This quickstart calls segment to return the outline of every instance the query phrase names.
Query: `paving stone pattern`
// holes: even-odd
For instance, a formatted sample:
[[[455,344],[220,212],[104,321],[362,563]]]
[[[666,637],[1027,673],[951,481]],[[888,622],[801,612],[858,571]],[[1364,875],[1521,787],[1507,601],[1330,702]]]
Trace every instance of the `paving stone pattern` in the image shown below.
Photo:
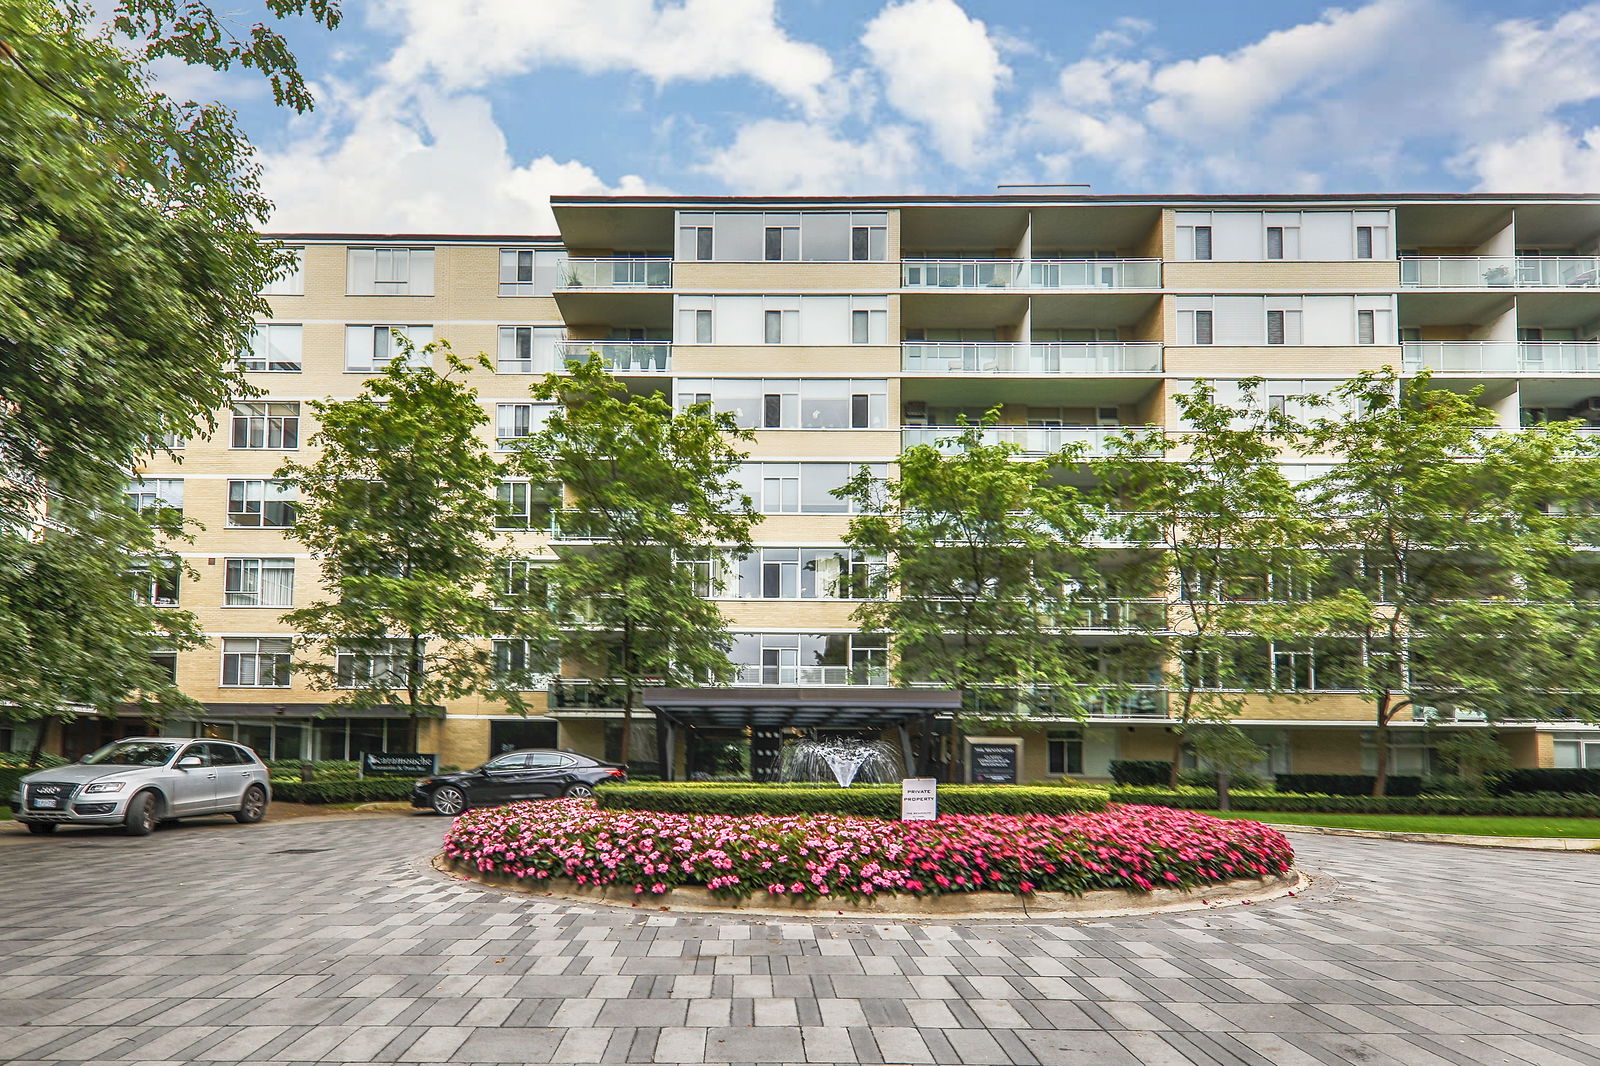
[[[1600,855],[1475,850],[1366,840],[1298,836],[1295,844],[1318,883],[1298,898],[1224,910],[1107,920],[877,922],[709,917],[554,902],[447,880],[419,863],[439,845],[443,820],[399,817],[221,828],[176,827],[141,840],[98,832],[9,841],[0,853],[0,1063],[77,1063],[951,1063],[1109,1066],[1391,1064],[1443,1066],[1600,1064]]]

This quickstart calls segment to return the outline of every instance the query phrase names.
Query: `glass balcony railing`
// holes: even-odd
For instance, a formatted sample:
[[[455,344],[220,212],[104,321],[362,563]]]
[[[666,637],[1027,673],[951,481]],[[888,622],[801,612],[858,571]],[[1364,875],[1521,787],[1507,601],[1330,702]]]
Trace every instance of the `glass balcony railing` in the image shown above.
[[[1450,256],[1446,257],[1400,257],[1401,286],[1421,288],[1587,288],[1600,285],[1600,256]]]
[[[1108,440],[1130,428],[1126,426],[1086,427],[995,426],[981,430],[984,444],[1007,442],[1017,445],[1026,455],[1044,455],[1057,452],[1069,444],[1083,445],[1085,456],[1105,455]],[[902,428],[902,449],[925,444],[944,449],[951,447],[950,441],[965,431],[960,426],[920,426]]]
[[[1161,286],[1161,261],[1156,259],[1121,259],[1091,258],[1087,259],[1034,259],[1029,261],[1029,287],[1035,289],[1065,289],[1072,290],[1095,289],[1154,288]]]
[[[568,258],[561,265],[561,284],[563,288],[599,288],[603,289],[632,288],[669,288],[672,283],[672,260],[664,258],[627,257],[623,258]]]
[[[1401,344],[1404,370],[1414,372],[1424,369],[1445,373],[1528,374],[1600,373],[1600,341],[1526,341],[1472,340],[1468,341],[1408,341]]]
[[[741,686],[888,686],[890,682],[888,667],[865,665],[775,665],[771,666],[742,664],[737,666],[733,684]]]
[[[668,341],[595,340],[591,341],[563,341],[557,345],[557,354],[562,363],[586,360],[591,352],[599,354],[608,369],[620,373],[665,373],[671,370],[672,343]]]
[[[902,345],[902,367],[905,371],[928,373],[978,373],[1052,375],[1094,375],[1144,373],[1159,373],[1163,368],[1162,345],[1154,342],[1065,342],[1043,343],[1011,342],[908,342]]]
[[[1111,290],[1133,288],[1155,288],[1161,285],[1161,262],[1156,259],[1036,259],[928,258],[908,258],[902,261],[903,287],[911,289],[952,289]]]

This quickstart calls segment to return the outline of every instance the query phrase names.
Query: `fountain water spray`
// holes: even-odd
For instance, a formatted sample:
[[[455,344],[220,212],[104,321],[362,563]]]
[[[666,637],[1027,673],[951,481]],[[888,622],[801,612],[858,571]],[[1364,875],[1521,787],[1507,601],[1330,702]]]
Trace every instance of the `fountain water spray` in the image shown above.
[[[843,788],[848,788],[858,778],[864,781],[883,783],[898,781],[903,775],[899,754],[892,745],[882,741],[800,739],[786,745],[783,750],[780,778],[785,781],[811,781],[833,779]]]

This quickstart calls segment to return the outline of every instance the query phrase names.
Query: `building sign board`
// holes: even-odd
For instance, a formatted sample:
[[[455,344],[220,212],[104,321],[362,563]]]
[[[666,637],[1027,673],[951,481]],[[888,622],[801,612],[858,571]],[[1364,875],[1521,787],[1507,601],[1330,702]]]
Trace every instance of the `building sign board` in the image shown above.
[[[937,780],[933,778],[902,778],[902,801],[901,820],[910,821],[935,820],[937,816]]]
[[[1017,744],[1004,742],[993,743],[971,742],[969,746],[969,778],[973,783],[994,784],[1017,784],[1019,767],[1019,749]]]
[[[364,752],[361,756],[361,771],[364,776],[396,775],[418,777],[430,775],[437,772],[438,756],[433,754],[378,752]]]

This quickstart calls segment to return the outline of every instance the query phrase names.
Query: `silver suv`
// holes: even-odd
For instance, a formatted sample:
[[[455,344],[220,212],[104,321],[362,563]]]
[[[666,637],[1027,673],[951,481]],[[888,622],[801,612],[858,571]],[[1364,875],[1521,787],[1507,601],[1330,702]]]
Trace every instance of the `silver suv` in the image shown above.
[[[147,836],[160,822],[191,816],[231,813],[239,823],[256,823],[264,817],[270,797],[269,771],[249,748],[225,742],[146,737],[125,739],[108,745],[72,764],[39,771],[23,777],[9,801],[15,817],[36,834],[52,833],[60,824],[123,825],[130,835]]]

